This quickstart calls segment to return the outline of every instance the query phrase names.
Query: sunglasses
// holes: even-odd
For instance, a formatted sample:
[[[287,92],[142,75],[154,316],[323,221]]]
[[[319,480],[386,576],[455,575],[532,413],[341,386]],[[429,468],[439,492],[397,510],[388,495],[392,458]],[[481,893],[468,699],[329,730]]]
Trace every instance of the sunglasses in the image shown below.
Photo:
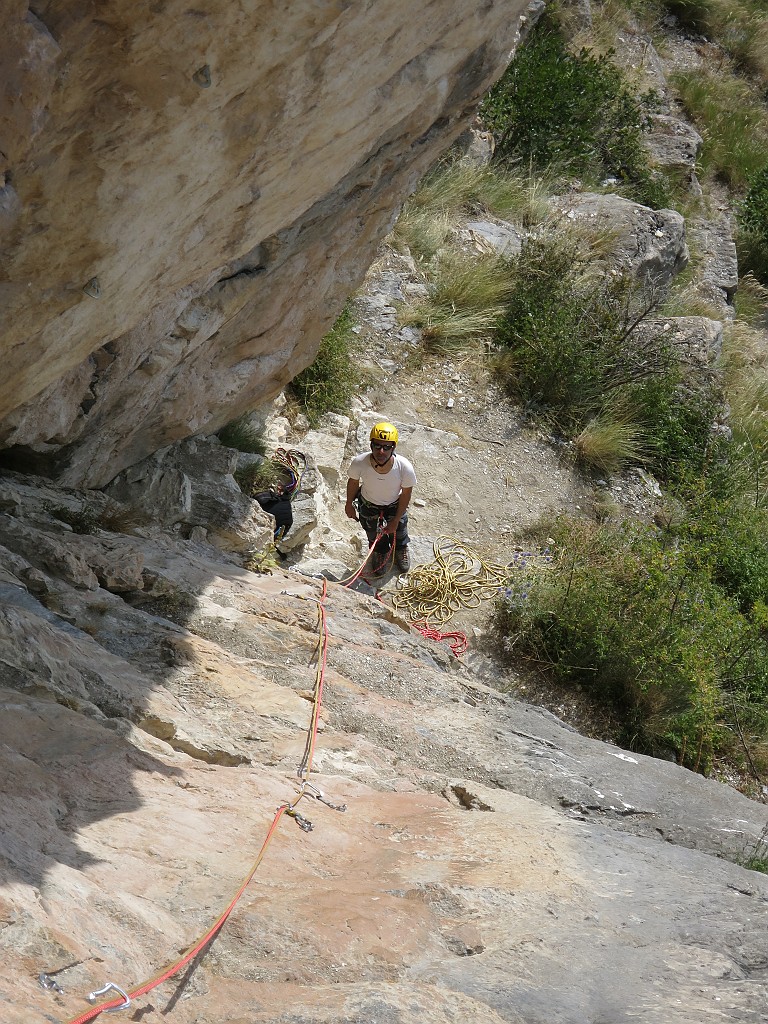
[[[391,451],[395,449],[395,445],[390,443],[385,443],[371,442],[371,449],[378,449],[384,451]]]

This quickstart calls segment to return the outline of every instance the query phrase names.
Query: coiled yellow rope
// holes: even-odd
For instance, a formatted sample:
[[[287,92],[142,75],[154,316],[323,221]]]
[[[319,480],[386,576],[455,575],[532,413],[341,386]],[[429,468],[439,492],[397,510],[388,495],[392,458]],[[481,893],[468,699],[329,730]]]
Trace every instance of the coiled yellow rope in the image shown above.
[[[412,620],[424,621],[435,626],[443,625],[462,609],[476,608],[482,601],[496,597],[513,572],[513,566],[487,561],[453,537],[441,536],[435,540],[433,546],[434,558],[432,562],[416,566],[397,580],[397,589],[392,598],[392,605]]]

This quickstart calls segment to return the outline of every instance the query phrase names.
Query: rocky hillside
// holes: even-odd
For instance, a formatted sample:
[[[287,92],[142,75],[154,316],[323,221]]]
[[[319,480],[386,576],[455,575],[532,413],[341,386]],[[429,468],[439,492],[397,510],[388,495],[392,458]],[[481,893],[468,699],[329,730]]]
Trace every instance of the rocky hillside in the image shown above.
[[[667,763],[584,738],[546,712],[501,695],[437,646],[424,641],[383,604],[331,584],[325,603],[330,637],[323,706],[312,783],[345,813],[306,797],[299,810],[314,826],[307,834],[285,816],[255,879],[201,963],[134,1002],[142,1020],[218,1024],[222,1021],[561,1021],[637,1019],[697,1023],[708,1017],[759,1022],[764,1015],[768,878],[732,863],[758,847],[767,809],[729,789]],[[310,718],[321,582],[291,573],[251,574],[207,543],[127,524],[125,511],[98,493],[47,490],[32,479],[9,476],[1,484],[3,575],[0,591],[2,861],[0,998],[8,1024],[69,1021],[88,1008],[84,996],[109,981],[130,990],[171,962],[218,918],[252,866],[277,805],[297,798],[296,774]]]
[[[434,537],[446,532],[509,559],[515,528],[543,515],[589,510],[596,494],[564,450],[525,423],[475,363],[421,360],[418,332],[397,322],[397,302],[423,287],[414,261],[383,246],[353,309],[375,384],[346,417],[330,416],[311,433],[278,402],[266,418],[271,443],[302,447],[310,460],[283,564],[260,574],[245,568],[272,537],[272,523],[233,480],[240,455],[204,434],[278,388],[302,363],[365,267],[405,190],[456,131],[514,39],[519,5],[485,4],[469,17],[464,6],[438,2],[406,15],[393,6],[293,5],[253,38],[242,5],[218,5],[207,13],[153,4],[160,32],[110,6],[94,21],[65,4],[21,5],[4,42],[20,75],[56,68],[12,108],[47,154],[21,163],[41,190],[81,173],[99,217],[57,209],[49,198],[22,208],[20,176],[7,177],[7,210],[37,230],[14,228],[12,269],[38,256],[43,212],[72,233],[73,249],[56,248],[49,275],[78,272],[77,303],[69,307],[55,288],[14,323],[25,342],[6,351],[16,408],[6,419],[7,461],[24,456],[25,472],[3,469],[0,485],[0,1018],[10,1024],[70,1024],[88,1013],[87,995],[110,983],[132,993],[176,963],[221,916],[255,863],[278,809],[298,798],[326,622],[328,659],[310,782],[293,818],[284,812],[258,871],[206,953],[136,999],[122,1017],[150,1024],[331,1024],[669,1022],[764,1021],[768,964],[768,876],[743,866],[767,855],[768,808],[679,766],[586,738],[553,714],[509,695],[485,646],[483,618],[466,616],[472,647],[463,661],[418,634],[390,603],[307,574],[340,575],[360,563],[361,539],[339,508],[346,462],[380,412],[396,419],[420,477],[411,523],[416,561],[429,560]],[[610,222],[614,260],[670,279],[686,263],[691,227],[710,255],[698,284],[727,317],[736,271],[726,210],[692,224],[617,197],[574,193],[552,199],[563,219]],[[617,505],[635,515],[653,514],[654,481],[636,472],[609,482]],[[467,247],[519,246],[520,226],[477,218],[459,229]],[[721,321],[689,316],[670,326],[716,351]],[[25,389],[43,351],[50,351],[36,399]],[[118,186],[143,205],[141,217],[111,202]],[[33,450],[58,480],[28,472]],[[249,139],[267,123],[273,125],[256,157]],[[53,139],[56,102],[71,133]],[[215,103],[180,122],[181,104]],[[647,40],[626,44],[655,67]],[[258,194],[241,207],[252,171]],[[21,304],[21,270],[8,296]],[[186,78],[171,58],[188,56]]]

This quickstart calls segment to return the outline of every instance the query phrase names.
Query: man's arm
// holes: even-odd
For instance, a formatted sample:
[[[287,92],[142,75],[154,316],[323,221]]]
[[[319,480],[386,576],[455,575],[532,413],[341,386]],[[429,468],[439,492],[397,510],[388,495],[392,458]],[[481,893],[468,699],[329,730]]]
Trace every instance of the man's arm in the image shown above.
[[[359,480],[350,477],[347,482],[345,513],[349,518],[357,521],[358,517],[353,502],[357,495],[359,490],[360,484]]]
[[[394,536],[398,525],[410,502],[413,488],[409,487],[402,489],[398,500],[398,504],[395,516],[388,521],[385,532]]]

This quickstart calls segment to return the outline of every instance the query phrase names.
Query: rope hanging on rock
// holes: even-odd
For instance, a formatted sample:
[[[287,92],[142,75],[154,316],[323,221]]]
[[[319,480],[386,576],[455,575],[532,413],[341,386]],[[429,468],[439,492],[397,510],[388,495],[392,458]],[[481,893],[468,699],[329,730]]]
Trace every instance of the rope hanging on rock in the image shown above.
[[[307,795],[337,811],[345,812],[346,806],[330,802],[319,788],[310,783],[322,700],[329,637],[325,604],[328,585],[323,581],[321,598],[317,601],[319,633],[316,655],[316,668],[311,717],[307,732],[304,754],[297,768],[298,792],[292,802],[285,801],[277,809],[255,861],[229,904],[213,925],[202,935],[178,958],[153,977],[130,989],[125,989],[111,982],[88,996],[91,1001],[112,991],[116,991],[118,995],[91,1007],[67,1022],[67,1024],[87,1024],[101,1014],[130,1008],[133,999],[140,997],[171,978],[205,951],[224,925],[254,876],[284,815],[293,818],[304,832],[313,831],[312,823],[296,811],[296,806]]]

